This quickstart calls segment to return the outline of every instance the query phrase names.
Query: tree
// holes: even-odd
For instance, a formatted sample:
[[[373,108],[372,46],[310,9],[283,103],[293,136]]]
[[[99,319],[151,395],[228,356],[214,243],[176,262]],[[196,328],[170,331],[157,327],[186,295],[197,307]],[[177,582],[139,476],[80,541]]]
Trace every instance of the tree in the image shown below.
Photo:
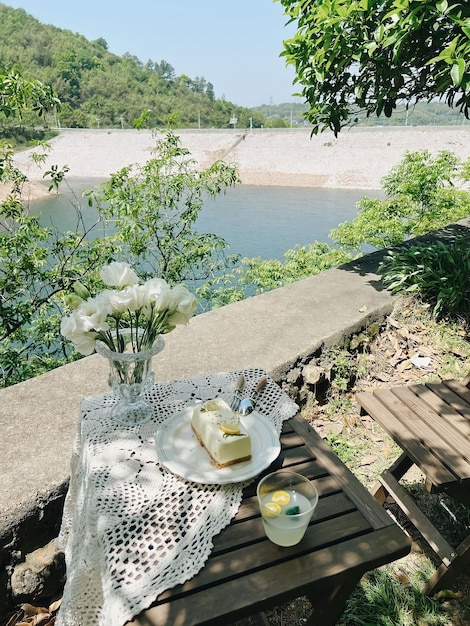
[[[360,115],[384,114],[389,118],[401,101],[409,105],[417,102],[443,98],[450,107],[456,107],[468,118],[470,114],[470,5],[469,1],[435,0],[276,0],[281,2],[290,22],[298,22],[298,30],[294,37],[285,41],[283,55],[296,71],[296,80],[302,87],[302,94],[311,107],[306,116],[313,125],[313,134],[329,128],[336,134]]]
[[[432,157],[428,151],[406,152],[404,158],[380,181],[386,192],[385,200],[365,198],[358,203],[358,216],[351,221],[345,222],[331,232],[330,237],[343,247],[350,250],[359,250],[364,243],[379,248],[397,245],[410,238],[422,235],[468,216],[470,212],[470,192],[458,188],[454,183],[459,178],[463,183],[463,187],[468,185],[470,169],[470,158],[463,164],[452,152],[440,151],[436,157]]]
[[[25,78],[20,71],[15,69],[2,69],[0,66],[0,114],[0,125],[4,124],[3,116],[6,118],[20,116],[25,110],[32,110],[40,116],[49,111],[59,108],[60,103],[50,86],[43,85],[39,80]]]
[[[227,245],[224,239],[214,234],[201,233],[196,230],[195,223],[206,198],[214,197],[240,181],[235,168],[220,161],[214,163],[206,169],[196,172],[195,163],[176,135],[169,131],[159,135],[155,149],[155,156],[143,165],[133,165],[125,167],[96,189],[87,192],[91,204],[95,205],[104,223],[114,231],[113,242],[123,256],[142,275],[150,273],[162,277],[171,284],[183,282],[189,283],[194,291],[205,281],[232,264],[234,257],[223,255]]]
[[[201,289],[203,296],[207,292],[215,307],[221,306],[245,299],[249,295],[257,295],[309,277],[352,260],[353,255],[343,250],[334,248],[326,243],[316,241],[306,246],[298,246],[285,252],[282,260],[276,259],[262,259],[261,257],[245,258],[233,270],[206,282]]]

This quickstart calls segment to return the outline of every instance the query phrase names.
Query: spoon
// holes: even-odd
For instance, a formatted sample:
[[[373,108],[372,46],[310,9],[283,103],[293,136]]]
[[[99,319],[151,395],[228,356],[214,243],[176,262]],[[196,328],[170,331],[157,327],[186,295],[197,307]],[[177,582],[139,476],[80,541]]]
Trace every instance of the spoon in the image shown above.
[[[237,410],[240,404],[241,400],[241,391],[244,385],[245,381],[244,376],[240,375],[237,381],[230,406],[231,410]]]
[[[240,403],[238,410],[239,415],[244,416],[250,414],[255,408],[256,404],[255,400],[257,396],[266,385],[267,383],[267,377],[262,377],[258,382],[254,390],[251,398],[244,398]]]

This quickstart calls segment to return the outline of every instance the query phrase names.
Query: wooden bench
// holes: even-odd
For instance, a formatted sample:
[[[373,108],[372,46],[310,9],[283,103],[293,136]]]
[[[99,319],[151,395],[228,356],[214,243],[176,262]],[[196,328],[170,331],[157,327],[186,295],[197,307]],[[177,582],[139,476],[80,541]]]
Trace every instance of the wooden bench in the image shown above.
[[[376,389],[372,393],[362,392],[356,395],[362,414],[368,414],[387,431],[404,452],[380,477],[379,482],[372,490],[372,494],[382,505],[390,494],[397,505],[426,540],[439,560],[440,566],[425,587],[424,592],[429,595],[449,586],[457,575],[470,563],[470,535],[454,549],[423,513],[409,494],[398,482],[414,464],[424,473],[426,490],[431,493],[445,493],[464,505],[470,508],[470,376],[463,381],[450,380],[439,383],[407,385]]]

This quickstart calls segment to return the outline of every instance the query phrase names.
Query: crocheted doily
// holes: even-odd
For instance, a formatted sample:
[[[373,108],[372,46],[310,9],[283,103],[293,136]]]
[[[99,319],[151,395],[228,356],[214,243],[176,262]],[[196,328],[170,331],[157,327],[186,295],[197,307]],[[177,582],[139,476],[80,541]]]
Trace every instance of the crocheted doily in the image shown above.
[[[121,626],[145,609],[164,591],[193,577],[203,566],[213,547],[212,538],[230,523],[240,506],[243,488],[248,482],[222,485],[200,485],[178,477],[165,470],[158,462],[155,441],[157,429],[165,420],[199,400],[207,400],[219,396],[230,402],[240,373],[245,374],[246,390],[252,389],[259,378],[267,373],[260,369],[251,369],[240,372],[231,372],[155,385],[147,395],[155,408],[155,420],[139,425],[117,425],[109,415],[116,398],[111,394],[87,397],[82,401],[78,431],[74,446],[71,465],[71,481],[66,499],[58,547],[65,551],[67,578],[56,626]],[[271,419],[279,434],[284,421],[298,412],[298,407],[270,378],[258,400],[257,410]]]

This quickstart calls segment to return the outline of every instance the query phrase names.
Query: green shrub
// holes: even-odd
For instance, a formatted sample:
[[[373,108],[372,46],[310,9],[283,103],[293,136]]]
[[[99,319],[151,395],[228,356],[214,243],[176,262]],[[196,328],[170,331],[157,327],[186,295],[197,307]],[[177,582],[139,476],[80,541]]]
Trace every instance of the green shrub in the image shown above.
[[[394,293],[418,295],[424,302],[433,307],[433,314],[437,319],[460,316],[468,317],[470,312],[470,236],[463,236],[450,243],[439,241],[411,246],[405,250],[391,251],[381,264],[379,270],[386,287]]]

